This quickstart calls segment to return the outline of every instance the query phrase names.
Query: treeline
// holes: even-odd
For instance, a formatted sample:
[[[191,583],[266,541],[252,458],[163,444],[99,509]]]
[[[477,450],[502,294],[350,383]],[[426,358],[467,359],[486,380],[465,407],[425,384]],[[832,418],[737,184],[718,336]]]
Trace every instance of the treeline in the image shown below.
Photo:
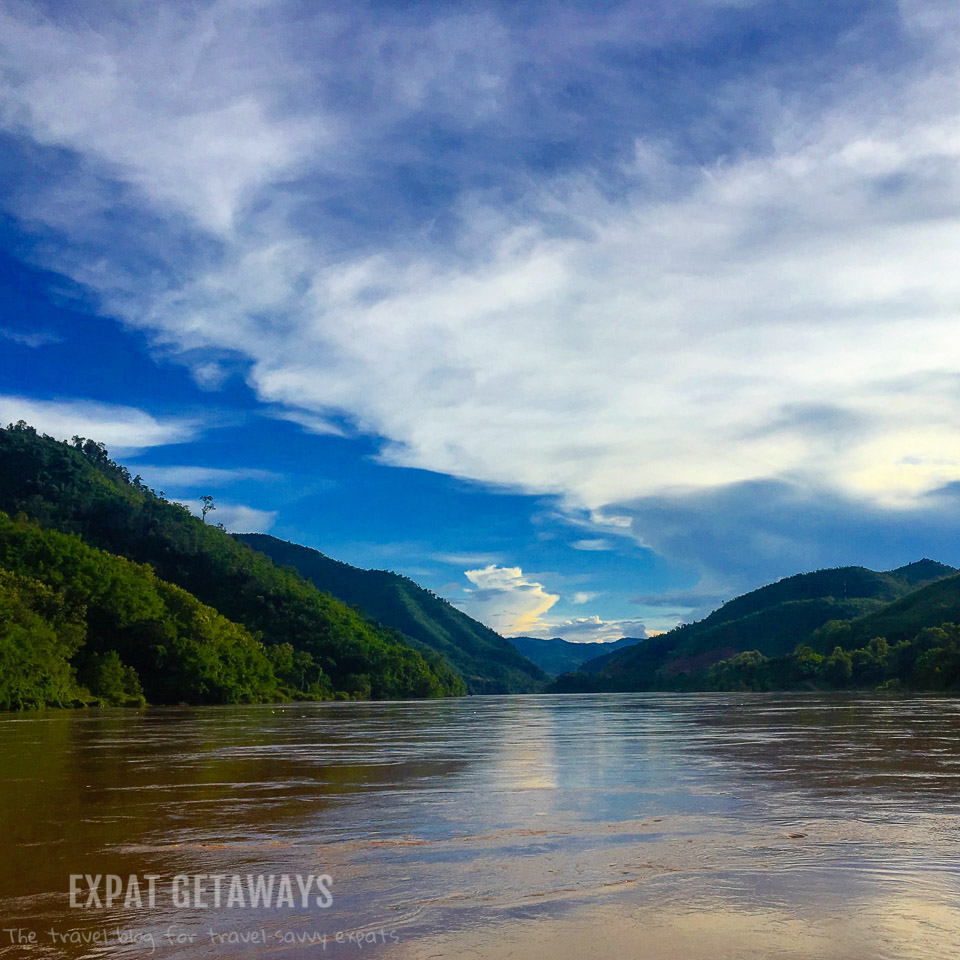
[[[102,445],[78,436],[71,445],[41,435],[21,422],[0,431],[0,506],[4,553],[0,555],[3,645],[0,662],[0,707],[58,705],[85,701],[223,703],[263,701],[285,697],[381,699],[462,695],[462,681],[440,657],[426,657],[406,644],[402,637],[316,589],[291,569],[284,569],[154,491],[111,459]]]
[[[897,690],[943,692],[960,692],[960,625],[946,622],[940,626],[922,629],[914,638],[890,643],[882,636],[852,650],[836,645],[830,653],[820,653],[807,644],[802,644],[789,654],[769,657],[754,648],[718,662],[706,669],[680,672],[672,675],[658,674],[644,689],[667,692],[717,691],[847,690]],[[577,672],[561,676],[552,687],[554,692],[622,692],[631,689],[631,678]]]
[[[945,622],[941,626],[922,629],[912,640],[904,640],[891,644],[883,637],[873,639],[865,646],[850,650],[837,646],[827,655],[818,653],[808,646],[801,646],[789,655],[769,659],[754,649],[720,662],[704,673],[697,688],[713,690],[782,690],[802,688],[908,690],[950,692],[960,691],[960,625]],[[683,683],[695,682],[692,676]]]

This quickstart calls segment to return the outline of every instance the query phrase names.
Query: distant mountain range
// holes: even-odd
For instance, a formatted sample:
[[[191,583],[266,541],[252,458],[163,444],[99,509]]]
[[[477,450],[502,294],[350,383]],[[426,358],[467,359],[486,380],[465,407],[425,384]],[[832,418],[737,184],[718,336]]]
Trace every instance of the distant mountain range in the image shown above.
[[[552,677],[577,669],[583,664],[599,655],[611,655],[617,651],[641,642],[641,638],[623,638],[616,641],[604,643],[576,643],[557,638],[546,639],[522,636],[506,638],[522,654],[536,664],[547,674]]]
[[[807,644],[820,656],[838,647],[853,649],[879,636],[891,640],[908,640],[924,628],[960,620],[960,579],[955,568],[926,559],[890,571],[877,572],[861,567],[843,567],[792,576],[733,599],[702,620],[584,663],[575,673],[559,678],[555,690],[636,690],[694,688],[707,670],[750,650],[768,659],[789,656],[799,644]]]
[[[317,588],[362,611],[383,626],[396,630],[415,648],[441,655],[463,679],[470,694],[522,693],[542,690],[549,678],[537,665],[521,653],[514,644],[408,578],[390,571],[361,569],[331,558],[316,550],[284,541],[266,534],[236,534],[235,538],[269,557],[275,565],[291,567]]]

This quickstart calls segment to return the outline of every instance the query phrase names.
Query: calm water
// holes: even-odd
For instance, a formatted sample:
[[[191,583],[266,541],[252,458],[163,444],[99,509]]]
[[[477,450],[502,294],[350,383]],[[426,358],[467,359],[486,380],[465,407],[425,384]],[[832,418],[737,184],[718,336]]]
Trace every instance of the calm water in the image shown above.
[[[953,700],[790,695],[598,695],[561,697],[468,698],[460,701],[46,714],[0,722],[0,957],[207,957],[594,958],[932,958],[960,956],[960,702]],[[172,878],[199,874],[249,877],[329,874],[333,905],[238,906],[172,905]],[[70,874],[137,876],[156,875],[156,903],[69,908]],[[36,943],[13,946],[9,927]]]

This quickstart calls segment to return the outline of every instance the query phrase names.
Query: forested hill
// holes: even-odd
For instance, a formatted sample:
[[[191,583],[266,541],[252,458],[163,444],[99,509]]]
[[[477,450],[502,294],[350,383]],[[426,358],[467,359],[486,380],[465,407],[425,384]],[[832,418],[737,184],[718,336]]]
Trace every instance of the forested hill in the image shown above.
[[[101,444],[79,438],[71,444],[44,437],[23,423],[0,430],[0,511],[30,521],[41,528],[76,534],[87,544],[153,568],[159,578],[184,589],[217,612],[259,637],[268,648],[287,645],[296,653],[309,654],[332,690],[344,696],[384,698],[446,695],[464,692],[462,683],[438,655],[425,656],[408,645],[398,633],[375,624],[340,601],[321,592],[292,570],[281,570],[268,559],[220,529],[203,523],[185,508],[156,494],[110,458]]]
[[[883,637],[892,643],[910,639],[923,629],[938,626],[946,622],[960,623],[960,576],[952,575],[931,582],[864,616],[853,620],[829,623],[815,633],[809,640],[814,649],[832,649],[836,644],[848,649],[860,646],[876,637]]]
[[[955,569],[934,561],[924,560],[886,572],[875,572],[862,567],[844,567],[796,575],[758,589],[726,603],[703,620],[681,626],[665,634],[649,639],[623,652],[585,663],[578,672],[560,679],[559,690],[610,689],[630,690],[683,688],[690,676],[698,676],[713,665],[751,650],[765,657],[784,657],[832,621],[857,621],[877,612],[924,586],[956,573]],[[942,619],[926,625],[938,626]]]
[[[265,648],[244,628],[229,621],[185,591],[156,577],[151,568],[85,545],[79,537],[41,529],[26,521],[17,522],[0,512],[0,709],[69,705],[75,701],[97,701],[119,705],[144,703],[236,703],[278,699],[283,695],[281,683]]]
[[[561,638],[546,639],[522,636],[509,638],[509,642],[551,676],[555,677],[561,674],[578,669],[582,664],[599,656],[611,656],[616,652],[641,642],[641,638],[622,638],[618,640],[604,643],[579,643],[567,641]]]
[[[237,534],[236,538],[269,557],[276,565],[292,567],[316,587],[351,605],[359,607],[369,616],[385,626],[398,630],[418,648],[442,654],[465,681],[468,693],[484,694],[534,692],[542,689],[549,678],[543,671],[498,634],[404,576],[383,570],[364,570],[330,558],[318,551],[262,534]]]

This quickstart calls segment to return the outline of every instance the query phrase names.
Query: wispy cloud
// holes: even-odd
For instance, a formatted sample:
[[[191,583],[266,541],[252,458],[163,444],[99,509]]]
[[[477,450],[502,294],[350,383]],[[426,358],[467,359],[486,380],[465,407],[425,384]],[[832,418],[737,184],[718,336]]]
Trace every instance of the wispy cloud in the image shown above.
[[[590,552],[601,552],[613,549],[613,544],[608,540],[601,538],[593,538],[591,539],[584,539],[571,542],[571,546],[576,550]]]
[[[496,565],[501,562],[501,557],[494,553],[448,553],[442,552],[431,555],[431,559],[443,564],[462,567],[464,566],[473,567]]]
[[[40,330],[26,331],[12,329],[0,326],[0,339],[4,339],[32,348],[37,348],[50,344],[60,342],[62,338],[56,334]]]
[[[277,511],[264,510],[241,504],[217,502],[214,511],[207,514],[207,522],[213,524],[222,524],[228,532],[247,533],[267,533],[275,523]],[[198,499],[183,502],[196,516],[201,515],[202,504]]]
[[[534,10],[526,15],[445,5],[409,13],[347,6],[297,14],[287,4],[169,4],[154,17],[119,17],[109,3],[81,17],[14,3],[0,17],[6,84],[0,124],[49,163],[43,184],[28,170],[3,193],[6,208],[46,240],[37,256],[98,293],[104,308],[180,350],[246,357],[249,381],[262,402],[318,432],[333,432],[338,418],[385,439],[384,461],[559,496],[631,530],[639,541],[683,557],[709,548],[695,538],[687,505],[772,484],[895,516],[960,477],[960,339],[956,338],[960,248],[960,75],[953,45],[960,18],[954,5],[903,2],[853,26],[822,4],[786,43],[816,43],[817,56],[777,58],[775,46],[756,61],[702,55],[747,26],[762,36],[773,4],[659,2]],[[793,549],[794,533],[770,521],[764,556]],[[664,50],[682,59],[666,78],[650,52]]]
[[[280,475],[266,470],[251,468],[231,468],[227,469],[198,466],[161,466],[139,463],[131,467],[132,471],[139,473],[148,484],[157,488],[172,490],[202,486],[215,487],[223,487],[242,480],[254,480],[260,482],[270,482],[278,480]]]
[[[195,421],[175,418],[160,420],[145,412],[135,408],[76,399],[45,401],[16,396],[0,395],[0,419],[4,424],[24,420],[39,431],[61,439],[68,439],[77,434],[106,444],[112,454],[132,453],[143,449],[188,441],[196,434],[199,425]]]

